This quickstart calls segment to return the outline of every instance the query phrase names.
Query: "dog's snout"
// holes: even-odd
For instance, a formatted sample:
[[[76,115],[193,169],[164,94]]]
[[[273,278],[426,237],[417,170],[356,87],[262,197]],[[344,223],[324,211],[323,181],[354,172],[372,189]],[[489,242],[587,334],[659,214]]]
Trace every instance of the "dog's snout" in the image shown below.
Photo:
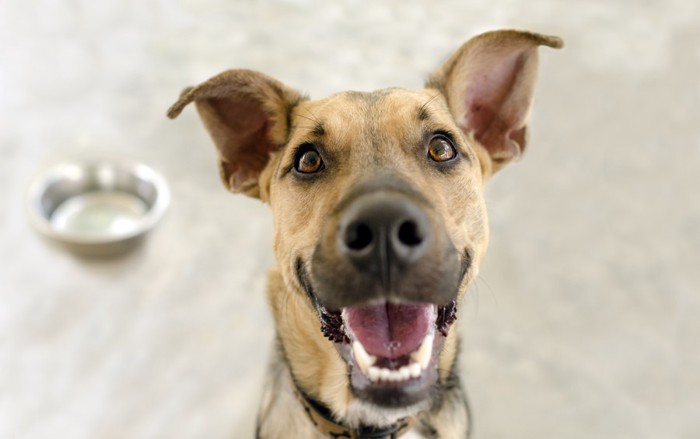
[[[370,303],[379,299],[386,300],[443,304],[449,303],[455,297],[461,273],[459,255],[448,234],[443,219],[429,199],[407,182],[393,176],[379,176],[356,184],[339,202],[322,229],[311,260],[311,276],[315,284],[319,303],[331,310]]]
[[[362,196],[353,201],[341,216],[338,244],[340,254],[349,259],[356,265],[363,269],[378,272],[389,270],[401,269],[422,258],[431,236],[430,221],[420,206],[408,198],[402,195],[378,193]]]

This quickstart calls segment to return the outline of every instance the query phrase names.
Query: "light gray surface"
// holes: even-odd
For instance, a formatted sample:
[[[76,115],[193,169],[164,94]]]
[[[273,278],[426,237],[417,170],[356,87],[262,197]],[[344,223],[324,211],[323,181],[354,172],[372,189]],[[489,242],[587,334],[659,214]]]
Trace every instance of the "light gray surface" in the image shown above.
[[[700,4],[696,1],[526,1],[358,2],[262,1],[104,2],[0,1],[0,197],[6,205],[0,211],[0,438],[251,438],[263,371],[273,333],[263,294],[266,269],[272,265],[269,212],[260,202],[226,194],[215,175],[214,151],[191,109],[174,123],[163,115],[180,90],[231,66],[262,70],[318,98],[343,89],[367,90],[389,86],[416,87],[443,58],[475,32],[509,25],[562,36],[568,45],[563,52],[544,49],[529,151],[523,161],[499,173],[487,190],[492,226],[492,246],[459,325],[464,334],[462,364],[474,409],[477,438],[700,438],[700,303],[698,265],[700,261]],[[48,245],[29,229],[22,202],[30,177],[54,159],[87,152],[112,152],[143,160],[164,172],[170,182],[174,201],[165,221],[140,251],[117,261],[82,261]]]

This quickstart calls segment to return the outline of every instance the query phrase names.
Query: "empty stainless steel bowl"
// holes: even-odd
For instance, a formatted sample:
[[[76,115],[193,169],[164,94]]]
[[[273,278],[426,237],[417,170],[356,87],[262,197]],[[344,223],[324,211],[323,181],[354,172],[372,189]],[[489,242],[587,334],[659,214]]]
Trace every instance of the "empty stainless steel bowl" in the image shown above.
[[[167,183],[161,175],[148,166],[125,159],[97,158],[84,158],[60,162],[50,167],[33,181],[28,192],[28,208],[30,220],[35,229],[45,236],[63,245],[70,250],[86,256],[111,256],[123,253],[135,247],[144,235],[156,225],[167,209],[170,198]]]

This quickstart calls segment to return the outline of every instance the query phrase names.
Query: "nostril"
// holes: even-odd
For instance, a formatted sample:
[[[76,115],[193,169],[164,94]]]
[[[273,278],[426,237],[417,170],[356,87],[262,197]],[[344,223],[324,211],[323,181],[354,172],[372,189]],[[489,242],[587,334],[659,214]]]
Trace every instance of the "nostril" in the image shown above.
[[[354,223],[347,227],[344,238],[345,238],[345,242],[348,248],[352,250],[359,251],[364,249],[371,245],[373,238],[373,234],[370,228],[366,224],[360,223]]]
[[[409,247],[413,247],[417,246],[423,242],[423,237],[415,221],[409,220],[403,222],[400,226],[398,230],[398,237],[400,242],[405,245]]]

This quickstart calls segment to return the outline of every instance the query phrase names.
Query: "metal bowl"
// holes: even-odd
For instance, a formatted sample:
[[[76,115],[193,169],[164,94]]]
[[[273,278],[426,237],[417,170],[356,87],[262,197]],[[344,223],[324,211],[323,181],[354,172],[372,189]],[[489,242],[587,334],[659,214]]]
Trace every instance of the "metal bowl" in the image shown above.
[[[28,210],[31,223],[38,232],[69,249],[84,256],[109,256],[118,255],[134,248],[141,240],[159,221],[167,209],[170,199],[167,183],[161,175],[148,166],[125,159],[97,158],[84,158],[58,163],[50,167],[33,181],[28,192]]]

